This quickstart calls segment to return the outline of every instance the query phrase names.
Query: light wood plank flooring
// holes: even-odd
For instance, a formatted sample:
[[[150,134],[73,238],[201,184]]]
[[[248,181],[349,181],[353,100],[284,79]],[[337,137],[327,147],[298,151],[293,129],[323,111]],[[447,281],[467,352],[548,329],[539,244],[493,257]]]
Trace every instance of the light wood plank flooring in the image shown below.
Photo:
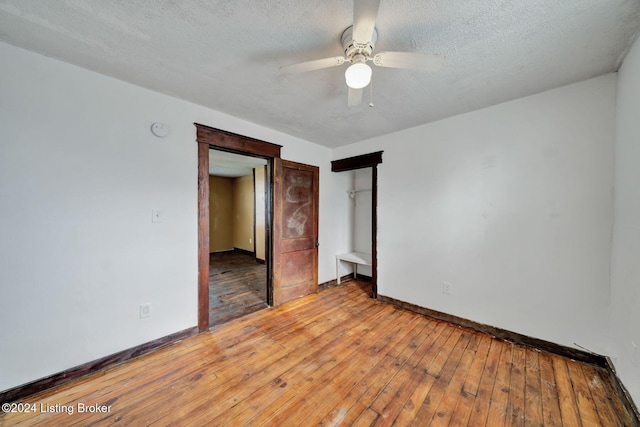
[[[462,426],[543,425],[554,426],[626,426],[632,423],[601,369],[526,347],[516,345],[391,306],[368,298],[370,284],[353,281],[333,287],[273,309],[262,310],[218,326],[207,332],[27,399],[22,402],[37,405],[36,413],[0,414],[1,425],[198,425],[333,426],[337,425]],[[78,413],[78,404],[109,406],[108,413]],[[72,407],[74,414],[42,412],[42,409]]]
[[[253,256],[233,251],[214,253],[210,254],[209,281],[209,326],[218,325],[268,307],[266,300],[266,265],[257,263]]]

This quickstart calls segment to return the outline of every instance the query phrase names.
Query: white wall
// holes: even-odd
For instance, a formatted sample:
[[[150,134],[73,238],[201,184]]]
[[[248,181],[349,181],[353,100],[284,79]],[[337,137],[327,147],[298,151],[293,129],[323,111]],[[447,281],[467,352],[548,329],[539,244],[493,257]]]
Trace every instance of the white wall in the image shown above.
[[[352,202],[354,206],[354,250],[360,252],[372,254],[372,190],[372,168],[362,168],[354,171],[354,189],[360,191],[356,193]],[[369,266],[358,266],[358,273],[370,277],[372,276],[372,268]]]
[[[611,327],[612,357],[619,375],[631,394],[636,403],[640,403],[640,42],[636,41],[626,58],[618,74],[615,158],[615,221],[612,257],[611,286]]]
[[[334,277],[334,253],[345,250],[339,237],[348,233],[348,202],[344,196],[350,181],[330,171],[331,150],[179,99],[162,95],[30,52],[0,43],[0,256],[0,344],[0,391],[10,388],[196,325],[197,319],[197,154],[194,121],[283,145],[283,158],[320,166],[320,228],[319,281],[328,281]],[[163,139],[154,138],[148,128],[156,120],[170,125],[170,135]],[[142,320],[138,318],[140,303],[152,303],[152,317]],[[160,209],[165,217],[162,223],[151,223],[151,209]]]
[[[422,306],[569,346],[576,343],[599,353],[606,353],[609,309],[609,276],[613,205],[613,151],[615,116],[615,73],[605,76],[337,149],[333,153],[334,159],[383,150],[383,162],[378,168],[378,289],[380,294]],[[442,289],[445,281],[452,285],[452,295],[444,295]]]
[[[265,176],[266,166],[261,166],[254,168],[255,184],[254,192],[255,214],[255,249],[256,247],[255,257],[265,262],[266,258],[266,187]]]

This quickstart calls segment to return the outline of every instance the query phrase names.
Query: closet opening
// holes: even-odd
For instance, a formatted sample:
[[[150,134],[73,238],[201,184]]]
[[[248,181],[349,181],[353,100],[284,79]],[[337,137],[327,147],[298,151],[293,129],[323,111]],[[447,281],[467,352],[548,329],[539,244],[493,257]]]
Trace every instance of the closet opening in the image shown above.
[[[341,267],[342,262],[351,263],[354,269],[354,275],[358,276],[358,270],[365,276],[371,275],[372,289],[372,298],[377,298],[377,169],[377,165],[382,163],[382,151],[368,154],[347,158],[332,161],[332,172],[339,172],[354,171],[352,188],[347,191],[347,195],[353,202],[353,234],[350,238],[350,252],[336,255],[336,280],[340,283]],[[370,219],[370,223],[363,226],[361,222],[366,222]]]

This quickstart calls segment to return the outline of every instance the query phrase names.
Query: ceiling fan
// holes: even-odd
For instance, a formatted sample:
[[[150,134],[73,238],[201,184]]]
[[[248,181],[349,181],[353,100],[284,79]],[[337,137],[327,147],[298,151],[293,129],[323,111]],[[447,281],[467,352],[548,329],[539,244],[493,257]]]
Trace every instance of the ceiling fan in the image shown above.
[[[377,31],[375,27],[375,23],[379,8],[380,0],[354,0],[354,16],[353,25],[349,27],[342,33],[341,40],[344,50],[344,56],[338,56],[309,61],[280,67],[281,74],[291,74],[311,71],[338,66],[347,63],[352,64],[345,70],[345,78],[348,89],[348,106],[352,107],[361,104],[363,88],[371,83],[372,70],[366,62],[371,61],[377,66],[383,67],[432,71],[438,71],[442,65],[444,57],[439,55],[433,55],[405,52],[382,52],[372,55],[377,39]]]

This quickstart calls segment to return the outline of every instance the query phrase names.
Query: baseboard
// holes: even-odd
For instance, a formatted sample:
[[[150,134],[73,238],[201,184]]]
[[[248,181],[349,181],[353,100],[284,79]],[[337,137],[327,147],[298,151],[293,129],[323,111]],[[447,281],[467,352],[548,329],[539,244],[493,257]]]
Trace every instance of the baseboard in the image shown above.
[[[338,280],[334,279],[329,281],[318,284],[318,290],[326,289],[327,288],[331,287],[338,286],[337,281]],[[348,274],[340,277],[341,281],[341,282],[345,282],[353,278],[352,274]]]
[[[165,346],[182,340],[198,333],[198,327],[193,327],[175,333],[140,345],[81,365],[67,370],[5,391],[0,394],[0,402],[4,403],[15,401],[45,390],[68,382],[125,361],[151,352]]]
[[[266,261],[262,259],[256,258],[255,259],[258,264],[260,264],[265,265],[266,263]]]
[[[234,247],[233,251],[239,253],[252,256],[253,257],[255,257],[255,252],[235,247]]]
[[[210,256],[212,254],[218,254],[223,253],[234,252],[243,254],[255,257],[256,253],[254,252],[239,248],[235,247],[234,248],[215,251],[210,252]],[[256,257],[256,262],[264,264],[266,260],[261,260],[257,258]]]
[[[606,365],[605,368],[609,376],[609,380],[616,392],[621,398],[623,404],[628,413],[634,418],[634,427],[640,426],[640,412],[632,399],[630,394],[617,375],[615,368],[612,361],[609,357],[605,357],[605,361]]]
[[[377,299],[384,302],[421,314],[440,320],[446,321],[461,326],[477,331],[489,334],[495,337],[519,344],[542,350],[601,367],[606,369],[606,357],[601,355],[561,345],[540,339],[535,338],[492,326],[480,323],[442,312],[419,306],[382,295],[378,295]]]

